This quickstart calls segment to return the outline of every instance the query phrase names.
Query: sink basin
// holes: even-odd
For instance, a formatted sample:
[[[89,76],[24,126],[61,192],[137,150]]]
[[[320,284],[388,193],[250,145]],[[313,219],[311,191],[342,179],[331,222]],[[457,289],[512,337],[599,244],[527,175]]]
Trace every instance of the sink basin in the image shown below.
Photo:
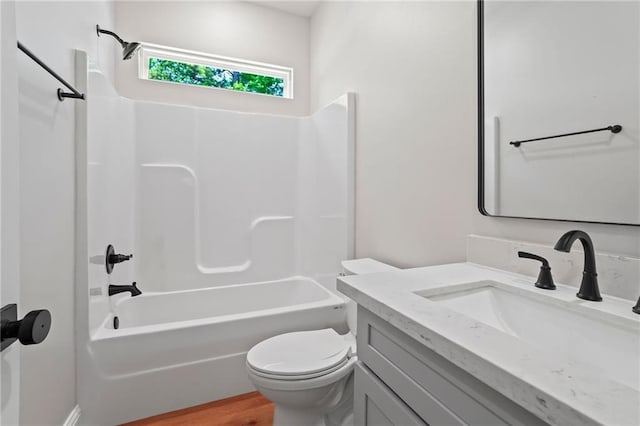
[[[559,298],[534,292],[528,292],[507,284],[491,281],[482,281],[444,288],[419,291],[414,293],[433,302],[523,341],[539,350],[547,353],[556,359],[568,360],[579,368],[591,368],[596,372],[636,390],[640,390],[640,330],[637,322],[623,318],[612,322],[605,313],[583,306],[579,299],[569,302]],[[563,370],[556,374],[564,374]]]

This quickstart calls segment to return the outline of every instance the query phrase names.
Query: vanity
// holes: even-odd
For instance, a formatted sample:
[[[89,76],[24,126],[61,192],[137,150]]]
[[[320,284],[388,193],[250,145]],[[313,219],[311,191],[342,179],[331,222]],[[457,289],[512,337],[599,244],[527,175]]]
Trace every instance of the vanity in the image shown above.
[[[636,425],[640,423],[640,317],[631,311],[629,301],[605,295],[603,302],[590,302],[576,298],[576,288],[559,284],[554,291],[535,288],[535,277],[508,272],[472,263],[461,263],[365,275],[340,277],[337,289],[358,303],[358,361],[355,371],[354,417],[356,425],[542,425]]]

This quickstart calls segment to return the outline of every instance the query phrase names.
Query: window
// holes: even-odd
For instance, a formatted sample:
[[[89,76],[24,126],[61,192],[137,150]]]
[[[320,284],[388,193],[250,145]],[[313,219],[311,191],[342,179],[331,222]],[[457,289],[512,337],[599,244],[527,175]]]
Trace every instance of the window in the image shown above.
[[[290,68],[194,52],[161,46],[146,44],[140,49],[139,58],[139,77],[143,79],[193,85],[260,94],[293,99],[293,70]]]

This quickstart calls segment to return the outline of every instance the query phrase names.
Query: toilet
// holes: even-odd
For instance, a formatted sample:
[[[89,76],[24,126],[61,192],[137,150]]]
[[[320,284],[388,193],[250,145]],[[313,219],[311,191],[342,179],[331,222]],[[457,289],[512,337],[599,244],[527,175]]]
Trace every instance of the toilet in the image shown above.
[[[356,304],[349,300],[347,304],[347,320],[350,331],[342,336],[330,328],[326,329],[286,333],[262,341],[249,350],[246,364],[249,377],[259,392],[275,404],[273,426],[344,426],[353,424],[353,368],[357,359],[356,336]],[[355,275],[395,270],[397,268],[368,258],[341,262],[345,275]]]

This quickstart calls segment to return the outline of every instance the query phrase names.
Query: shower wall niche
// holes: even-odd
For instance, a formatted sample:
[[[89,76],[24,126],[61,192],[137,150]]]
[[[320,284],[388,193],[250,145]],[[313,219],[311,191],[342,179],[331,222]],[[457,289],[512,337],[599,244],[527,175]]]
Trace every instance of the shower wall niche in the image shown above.
[[[92,330],[102,322],[109,310],[107,284],[127,284],[135,280],[143,292],[167,292],[278,279],[299,275],[311,277],[333,291],[341,260],[353,257],[353,185],[354,95],[346,94],[311,116],[302,118],[207,109],[130,100],[119,96],[98,69],[90,67],[87,80],[88,215],[90,320]],[[102,265],[104,250],[110,242],[119,253],[134,253],[133,261],[117,265],[113,273],[107,276]]]

